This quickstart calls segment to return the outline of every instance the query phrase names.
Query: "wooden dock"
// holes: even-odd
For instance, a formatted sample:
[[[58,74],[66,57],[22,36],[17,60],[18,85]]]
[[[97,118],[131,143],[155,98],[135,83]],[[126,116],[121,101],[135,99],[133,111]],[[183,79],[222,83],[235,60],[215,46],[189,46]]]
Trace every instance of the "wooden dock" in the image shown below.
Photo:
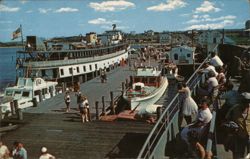
[[[46,146],[50,152],[59,159],[101,158],[135,158],[138,154],[149,133],[153,126],[153,125],[145,122],[133,121],[121,121],[117,120],[109,122],[94,120],[87,123],[82,123],[77,107],[75,93],[71,91],[71,105],[70,103],[71,110],[69,113],[65,113],[64,93],[58,95],[52,98],[39,103],[37,107],[33,107],[23,110],[23,121],[19,121],[18,129],[0,135],[3,141],[10,149],[14,141],[19,141],[23,143],[28,152],[28,158],[38,158],[40,154],[40,150],[42,146]],[[92,116],[95,116],[95,102],[99,101],[100,104],[103,96],[104,96],[108,107],[110,102],[110,92],[114,92],[114,97],[121,94],[122,83],[136,72],[127,65],[126,66],[117,68],[106,73],[108,78],[107,83],[102,83],[99,77],[96,78],[81,84],[81,92],[88,97],[90,105],[90,109]],[[151,60],[151,65],[158,65],[156,60],[154,64]]]
[[[24,118],[23,122],[17,130],[10,132],[2,136],[2,139],[10,149],[14,141],[19,141],[23,143],[28,153],[28,158],[32,159],[39,158],[41,146],[46,146],[49,152],[56,156],[59,159],[70,159],[93,158],[135,158],[138,154],[147,136],[153,125],[151,125],[145,122],[127,121],[116,121],[112,122],[94,121],[87,123],[81,123],[80,116],[74,113],[56,114],[46,114],[24,113]]]

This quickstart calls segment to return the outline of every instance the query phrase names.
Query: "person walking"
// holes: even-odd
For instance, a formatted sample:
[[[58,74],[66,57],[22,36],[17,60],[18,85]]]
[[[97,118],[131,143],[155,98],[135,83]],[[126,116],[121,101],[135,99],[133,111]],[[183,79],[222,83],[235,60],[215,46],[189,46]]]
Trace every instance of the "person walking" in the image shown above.
[[[82,96],[81,101],[80,108],[80,112],[83,124],[84,122],[88,122],[89,121],[88,118],[88,106],[87,108],[88,104],[88,101],[86,97],[84,96]]]
[[[70,107],[69,107],[71,99],[70,101],[70,95],[68,91],[67,91],[64,98],[66,106],[66,112],[69,112],[70,111]]]
[[[41,150],[41,157],[40,155],[39,159],[55,159],[55,156],[54,156],[47,152],[47,148],[46,147],[42,147]]]
[[[198,107],[196,103],[191,96],[191,93],[189,87],[184,83],[181,84],[182,88],[177,91],[184,94],[182,106],[182,112],[186,121],[187,124],[190,124],[192,121],[192,115],[197,114],[198,110]]]

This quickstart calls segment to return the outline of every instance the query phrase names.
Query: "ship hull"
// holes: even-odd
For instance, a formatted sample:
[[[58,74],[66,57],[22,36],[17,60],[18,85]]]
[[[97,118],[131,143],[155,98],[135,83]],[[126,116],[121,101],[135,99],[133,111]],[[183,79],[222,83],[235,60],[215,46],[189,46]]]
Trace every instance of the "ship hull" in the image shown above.
[[[131,109],[131,110],[135,110],[139,111],[138,114],[153,113],[157,112],[156,111],[153,107],[154,104],[161,98],[168,86],[168,81],[166,77],[163,77],[162,82],[162,83],[159,88],[156,88],[150,95],[143,97],[135,97],[131,98],[127,96],[123,96],[125,100],[126,100],[130,103]]]

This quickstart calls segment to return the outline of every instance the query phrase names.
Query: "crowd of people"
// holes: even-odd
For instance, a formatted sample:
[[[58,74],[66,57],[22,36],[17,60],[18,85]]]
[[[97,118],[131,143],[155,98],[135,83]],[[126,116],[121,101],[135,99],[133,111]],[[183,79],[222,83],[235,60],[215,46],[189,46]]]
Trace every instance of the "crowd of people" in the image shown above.
[[[28,155],[27,151],[24,147],[23,143],[16,141],[13,143],[13,147],[14,148],[10,149],[0,140],[0,159],[28,159]],[[42,159],[55,159],[55,156],[51,155],[48,151],[46,147],[42,147],[40,151],[40,157],[37,158]]]
[[[205,75],[205,79],[203,79],[203,84],[198,89],[194,100],[192,97],[189,88],[184,82],[178,85],[181,101],[179,120],[179,126],[181,129],[180,135],[181,139],[186,145],[188,153],[185,155],[198,155],[198,158],[210,158],[212,154],[209,152],[205,152],[203,145],[203,139],[207,137],[209,126],[213,116],[211,111],[217,111],[216,119],[216,123],[219,128],[217,129],[222,132],[224,146],[226,151],[231,150],[233,153],[233,159],[243,158],[250,153],[249,147],[250,123],[250,119],[248,116],[248,112],[250,104],[250,86],[249,82],[250,78],[250,55],[244,56],[242,64],[241,73],[239,73],[242,77],[240,84],[239,89],[234,88],[232,80],[235,76],[227,77],[226,73],[228,68],[216,54],[212,51],[210,60],[205,63],[202,69],[198,72]],[[222,99],[226,102],[222,105],[216,106],[213,104],[217,102],[221,103]],[[181,128],[181,124],[183,123],[183,117],[187,124],[184,128]],[[196,153],[198,149],[198,153]]]

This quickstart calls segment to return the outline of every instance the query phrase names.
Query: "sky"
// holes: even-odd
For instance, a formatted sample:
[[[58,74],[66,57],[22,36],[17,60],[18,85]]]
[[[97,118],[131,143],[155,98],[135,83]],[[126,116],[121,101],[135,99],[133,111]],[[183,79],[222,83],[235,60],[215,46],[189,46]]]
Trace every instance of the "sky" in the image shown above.
[[[12,32],[22,25],[23,36],[34,35],[39,37],[50,38],[55,37],[84,35],[89,32],[101,33],[112,28],[112,24],[116,24],[118,29],[128,33],[134,31],[137,33],[142,33],[147,30],[151,30],[160,32],[165,31],[181,31],[195,29],[236,29],[245,27],[245,22],[250,19],[250,0],[0,0],[0,41],[3,42],[11,41],[12,36]],[[20,38],[15,40],[20,42]]]

